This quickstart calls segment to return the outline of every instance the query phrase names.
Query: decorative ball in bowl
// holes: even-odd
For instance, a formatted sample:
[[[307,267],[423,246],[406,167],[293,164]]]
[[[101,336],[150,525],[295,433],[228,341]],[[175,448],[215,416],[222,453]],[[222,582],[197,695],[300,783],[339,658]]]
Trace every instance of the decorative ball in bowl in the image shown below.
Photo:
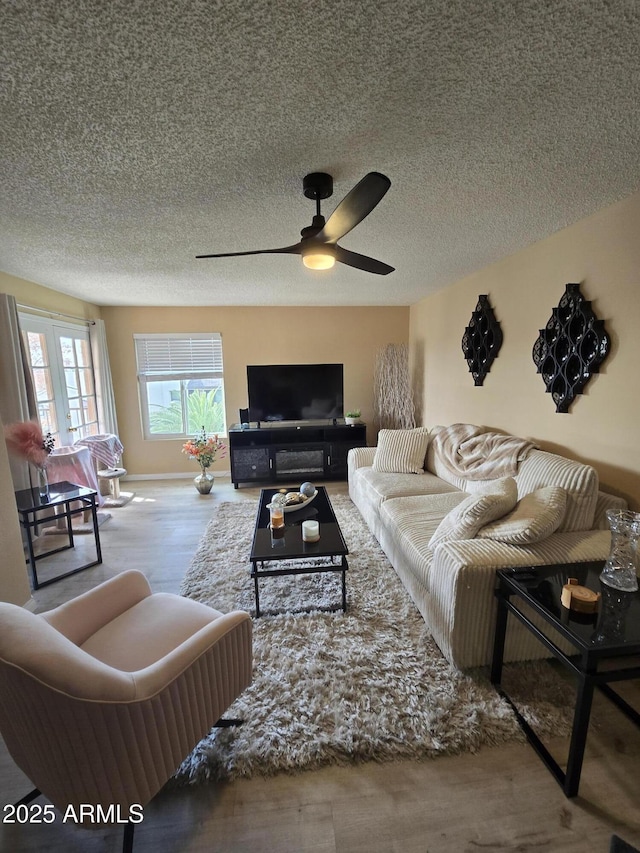
[[[285,500],[284,509],[285,513],[298,510],[312,502],[317,495],[317,490],[313,484],[309,483],[303,483],[300,487],[299,491],[287,491],[284,495]]]
[[[286,505],[286,499],[285,492],[281,491],[274,494],[271,498],[271,502],[266,506],[270,507],[274,506],[284,508]]]

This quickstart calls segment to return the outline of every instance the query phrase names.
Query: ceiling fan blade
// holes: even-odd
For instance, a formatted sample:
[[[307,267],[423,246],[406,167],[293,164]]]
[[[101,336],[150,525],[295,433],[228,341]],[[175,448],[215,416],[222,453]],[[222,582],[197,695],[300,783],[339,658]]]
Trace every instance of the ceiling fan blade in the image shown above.
[[[334,243],[350,231],[370,213],[384,196],[391,184],[390,179],[378,172],[370,172],[350,191],[338,205],[327,221],[322,230],[316,235],[316,239],[326,242]]]
[[[226,253],[199,255],[195,259],[230,257],[271,253],[301,254],[302,244],[299,243],[291,246],[273,249],[260,250]]]
[[[386,275],[394,271],[394,268],[380,261],[345,249],[339,246],[335,246],[336,261],[340,262],[364,271],[381,275]]]

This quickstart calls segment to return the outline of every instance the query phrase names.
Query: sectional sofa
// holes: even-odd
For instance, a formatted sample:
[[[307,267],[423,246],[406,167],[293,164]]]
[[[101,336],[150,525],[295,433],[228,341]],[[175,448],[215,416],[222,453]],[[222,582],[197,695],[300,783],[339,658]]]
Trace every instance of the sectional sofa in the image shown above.
[[[437,427],[432,430],[380,430],[378,447],[354,448],[348,454],[349,495],[380,544],[426,622],[441,651],[452,664],[461,669],[490,664],[496,613],[495,573],[498,568],[605,560],[609,553],[610,535],[605,513],[608,508],[626,508],[626,501],[600,491],[597,472],[593,467],[526,445],[511,475],[494,478],[462,476],[453,472],[443,444],[436,438],[441,431],[456,429]],[[515,620],[510,618],[504,660],[522,660],[546,656],[545,648]],[[481,427],[468,426],[468,434],[487,436]]]

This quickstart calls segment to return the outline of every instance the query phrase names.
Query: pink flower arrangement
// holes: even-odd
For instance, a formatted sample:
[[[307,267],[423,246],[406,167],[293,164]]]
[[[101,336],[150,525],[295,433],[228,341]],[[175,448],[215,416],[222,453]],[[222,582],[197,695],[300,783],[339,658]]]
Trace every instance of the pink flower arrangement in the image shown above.
[[[182,452],[186,454],[197,461],[203,471],[210,466],[219,452],[223,458],[226,451],[226,445],[223,441],[219,439],[217,434],[211,437],[207,437],[204,427],[194,438],[190,439],[183,445]]]
[[[54,440],[49,431],[44,435],[39,424],[33,421],[19,422],[5,426],[4,435],[7,447],[11,452],[38,468],[43,468],[54,445]]]

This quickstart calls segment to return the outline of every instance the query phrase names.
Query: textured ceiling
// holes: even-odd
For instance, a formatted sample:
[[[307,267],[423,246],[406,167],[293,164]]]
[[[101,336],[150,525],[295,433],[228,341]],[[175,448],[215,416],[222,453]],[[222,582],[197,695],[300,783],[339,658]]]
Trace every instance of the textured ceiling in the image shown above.
[[[239,0],[1,0],[0,269],[101,305],[410,304],[455,280],[592,213],[639,189],[640,3],[631,0]],[[309,171],[327,171],[334,176],[334,196],[322,204],[326,215],[363,175],[372,169],[388,174],[393,185],[381,203],[340,245],[397,267],[390,276],[377,276],[339,265],[328,273],[310,272],[291,254],[195,261],[195,254],[271,248],[295,243],[314,213],[314,203],[302,196],[302,177]]]

